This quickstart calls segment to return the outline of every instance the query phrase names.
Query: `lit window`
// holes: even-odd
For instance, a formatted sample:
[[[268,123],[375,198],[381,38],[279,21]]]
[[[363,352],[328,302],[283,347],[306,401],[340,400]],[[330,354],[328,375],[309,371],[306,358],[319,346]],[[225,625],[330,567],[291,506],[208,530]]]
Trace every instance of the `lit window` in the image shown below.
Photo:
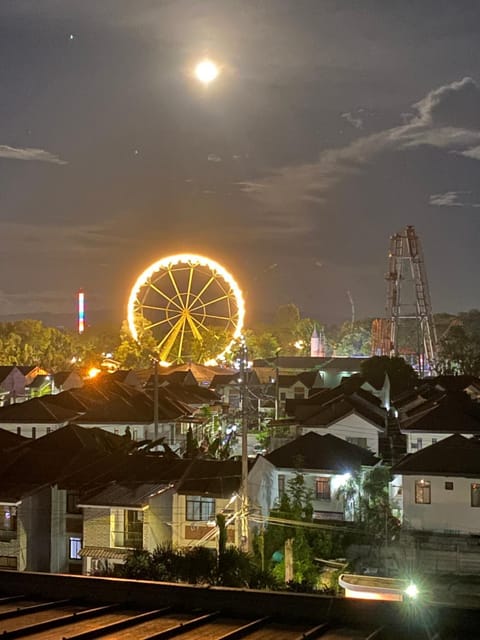
[[[480,483],[472,483],[471,486],[471,506],[474,507],[480,507]]]
[[[431,482],[423,480],[420,480],[415,482],[415,503],[420,504],[431,504]]]
[[[213,520],[215,515],[215,501],[213,498],[209,498],[198,496],[186,496],[186,519],[190,521],[206,521]]]
[[[316,479],[316,498],[322,500],[331,500],[331,496],[330,477],[320,477]]]
[[[80,551],[82,546],[82,542],[81,538],[75,537],[70,537],[69,542],[69,559],[74,560],[81,560]]]
[[[0,530],[10,532],[17,530],[17,510],[15,506],[0,506]]]

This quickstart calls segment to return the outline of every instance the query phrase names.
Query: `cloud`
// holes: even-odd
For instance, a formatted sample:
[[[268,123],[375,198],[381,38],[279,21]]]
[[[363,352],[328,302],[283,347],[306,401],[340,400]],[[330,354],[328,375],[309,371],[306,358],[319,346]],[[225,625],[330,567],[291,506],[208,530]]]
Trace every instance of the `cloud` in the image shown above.
[[[299,202],[323,203],[328,191],[347,176],[362,173],[366,166],[384,152],[411,149],[421,146],[429,146],[480,160],[480,88],[472,79],[467,77],[429,92],[422,100],[413,105],[413,114],[407,123],[356,139],[347,146],[324,150],[315,162],[281,168],[262,179],[251,182],[240,183],[241,189],[265,208],[287,213],[297,207]]]
[[[448,191],[448,192],[436,194],[432,194],[429,199],[429,203],[430,205],[446,207],[472,207],[476,208],[480,207],[480,203],[468,201],[471,194],[469,191]]]
[[[32,161],[36,161],[45,162],[62,165],[67,164],[67,162],[63,160],[58,156],[42,149],[32,148],[16,148],[5,145],[0,145],[0,158],[15,160]]]
[[[356,118],[351,112],[346,112],[341,114],[342,119],[343,118],[355,128],[359,129],[363,128],[363,119],[357,116]]]

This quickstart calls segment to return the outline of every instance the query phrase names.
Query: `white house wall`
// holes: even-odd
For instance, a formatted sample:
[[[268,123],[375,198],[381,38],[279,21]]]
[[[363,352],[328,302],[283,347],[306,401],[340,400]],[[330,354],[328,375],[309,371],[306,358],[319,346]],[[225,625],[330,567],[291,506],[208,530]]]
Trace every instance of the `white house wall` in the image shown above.
[[[451,436],[453,432],[448,433],[416,432],[418,431],[412,432],[405,431],[407,438],[407,453],[414,453],[419,450],[423,449],[427,447]],[[461,434],[462,436],[467,438],[471,437],[471,434]]]
[[[379,429],[374,426],[362,417],[353,413],[326,427],[320,426],[316,428],[313,426],[300,428],[300,434],[303,435],[311,431],[323,435],[329,433],[345,441],[350,442],[352,438],[357,439],[362,438],[366,438],[366,448],[373,452],[374,454],[378,454],[379,450]]]
[[[149,507],[144,513],[144,548],[153,551],[156,547],[167,544],[172,543],[172,519],[173,497],[173,490],[154,496],[150,500]]]
[[[467,478],[440,476],[416,476],[404,475],[403,480],[403,500],[404,526],[411,529],[431,531],[480,535],[480,507],[471,507],[471,483],[480,483],[480,478]],[[431,482],[431,504],[415,504],[415,482],[423,480]],[[453,490],[445,490],[445,482],[453,482]]]

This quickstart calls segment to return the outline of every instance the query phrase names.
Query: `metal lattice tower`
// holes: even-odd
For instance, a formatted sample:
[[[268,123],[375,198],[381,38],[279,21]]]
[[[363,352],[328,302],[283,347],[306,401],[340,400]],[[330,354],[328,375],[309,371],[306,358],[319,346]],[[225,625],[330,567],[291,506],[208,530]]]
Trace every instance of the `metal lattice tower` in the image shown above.
[[[386,321],[390,326],[390,355],[399,355],[399,328],[402,320],[414,321],[416,325],[417,344],[413,350],[418,355],[418,368],[421,373],[431,372],[435,369],[436,359],[437,339],[425,265],[421,244],[413,226],[407,226],[405,230],[392,236],[390,242],[390,247],[387,280],[387,294]]]

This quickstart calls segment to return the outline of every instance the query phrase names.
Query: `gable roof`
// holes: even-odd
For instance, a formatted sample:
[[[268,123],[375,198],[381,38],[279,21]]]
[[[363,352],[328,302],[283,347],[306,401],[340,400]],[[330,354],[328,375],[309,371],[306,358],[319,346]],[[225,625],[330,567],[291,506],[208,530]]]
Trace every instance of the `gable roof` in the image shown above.
[[[41,398],[36,398],[20,403],[8,405],[0,408],[0,423],[7,424],[63,424],[73,419],[78,415],[78,411],[66,408],[50,402],[51,396],[44,396]]]
[[[414,431],[419,432],[480,434],[480,403],[474,400],[464,391],[453,391],[440,398],[427,401],[417,406],[414,411],[402,421],[401,426],[402,431],[407,432]]]
[[[430,475],[472,477],[480,478],[480,441],[475,438],[466,438],[460,434],[455,434],[404,458],[392,468],[392,473],[403,475]]]
[[[380,461],[368,450],[350,443],[330,434],[322,435],[312,432],[308,433],[292,441],[264,456],[276,467],[294,469],[298,466],[298,460],[302,460],[300,464],[301,468],[306,469],[328,471],[338,473],[344,473],[358,469],[362,466],[373,466]]]
[[[178,493],[192,495],[202,495],[221,498],[229,498],[234,493],[239,491],[241,484],[241,460],[233,459],[219,461],[219,460],[196,459],[193,460],[180,481],[177,489]],[[249,470],[254,466],[255,460],[248,459]]]
[[[29,439],[25,437],[4,429],[0,429],[0,450],[8,449],[17,446]]]

